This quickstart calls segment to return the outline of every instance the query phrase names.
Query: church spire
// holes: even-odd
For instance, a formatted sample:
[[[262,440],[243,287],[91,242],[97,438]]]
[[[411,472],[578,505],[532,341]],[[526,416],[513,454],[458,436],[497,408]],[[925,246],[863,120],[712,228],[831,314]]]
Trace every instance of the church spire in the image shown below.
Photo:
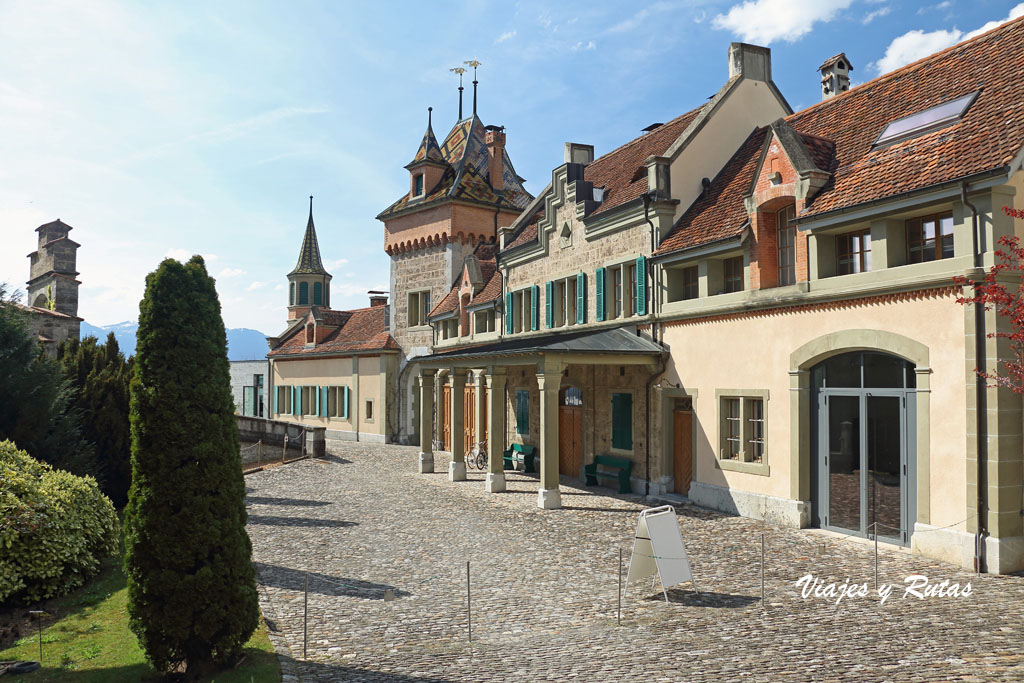
[[[407,169],[422,162],[433,162],[443,164],[447,163],[442,153],[439,145],[432,129],[432,107],[428,107],[428,125],[419,147],[413,161],[408,164]]]
[[[312,202],[313,198],[311,194],[310,201],[309,216],[297,264],[289,276],[297,274],[311,274],[324,275],[328,274],[323,265],[316,235],[312,212]]]

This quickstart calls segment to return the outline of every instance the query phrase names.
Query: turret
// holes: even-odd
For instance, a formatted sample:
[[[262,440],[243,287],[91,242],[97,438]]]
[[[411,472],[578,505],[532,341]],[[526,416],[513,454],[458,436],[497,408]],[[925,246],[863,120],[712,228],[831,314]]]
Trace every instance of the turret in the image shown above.
[[[325,269],[322,263],[312,213],[312,196],[310,196],[309,216],[297,264],[287,277],[289,282],[288,293],[288,319],[293,320],[303,316],[314,306],[330,309],[330,282],[332,277]]]

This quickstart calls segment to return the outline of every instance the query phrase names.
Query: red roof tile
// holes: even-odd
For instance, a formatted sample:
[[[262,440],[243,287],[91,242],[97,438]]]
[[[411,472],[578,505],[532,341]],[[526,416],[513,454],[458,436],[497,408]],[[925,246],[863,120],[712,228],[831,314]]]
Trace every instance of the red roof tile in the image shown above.
[[[399,346],[389,333],[388,306],[376,306],[348,311],[318,310],[319,323],[330,326],[339,326],[318,344],[306,346],[304,326],[299,326],[293,334],[279,343],[277,347],[269,352],[268,356],[285,356],[315,354],[398,350]]]

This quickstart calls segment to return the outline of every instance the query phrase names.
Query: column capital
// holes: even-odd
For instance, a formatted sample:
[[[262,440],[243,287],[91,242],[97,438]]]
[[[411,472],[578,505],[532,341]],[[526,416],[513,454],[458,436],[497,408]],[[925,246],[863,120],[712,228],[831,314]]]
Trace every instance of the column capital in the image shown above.
[[[544,378],[561,377],[566,365],[563,361],[550,359],[545,359],[537,363],[536,371],[536,375],[539,383]]]

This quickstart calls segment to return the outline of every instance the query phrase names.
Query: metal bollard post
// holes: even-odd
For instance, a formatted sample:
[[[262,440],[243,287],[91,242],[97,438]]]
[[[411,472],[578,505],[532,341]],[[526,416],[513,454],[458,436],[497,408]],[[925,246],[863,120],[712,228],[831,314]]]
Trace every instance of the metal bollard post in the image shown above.
[[[471,595],[470,572],[470,563],[467,559],[466,566],[467,588],[467,616],[468,638],[469,642],[472,643],[471,607]]]
[[[618,578],[618,590],[617,625],[621,627],[621,607],[622,585],[622,568],[623,552],[620,546],[619,551]]]
[[[258,460],[257,466],[260,467],[262,466],[262,440],[258,440],[257,446],[257,450]]]
[[[305,575],[304,602],[303,635],[303,660],[307,659],[308,635],[308,596],[309,576],[308,571]]]
[[[281,464],[284,464],[286,459],[286,451],[289,441],[289,437],[286,435],[284,436],[282,452]]]
[[[765,537],[763,533],[761,535],[761,599],[762,609],[766,609],[765,602]]]

